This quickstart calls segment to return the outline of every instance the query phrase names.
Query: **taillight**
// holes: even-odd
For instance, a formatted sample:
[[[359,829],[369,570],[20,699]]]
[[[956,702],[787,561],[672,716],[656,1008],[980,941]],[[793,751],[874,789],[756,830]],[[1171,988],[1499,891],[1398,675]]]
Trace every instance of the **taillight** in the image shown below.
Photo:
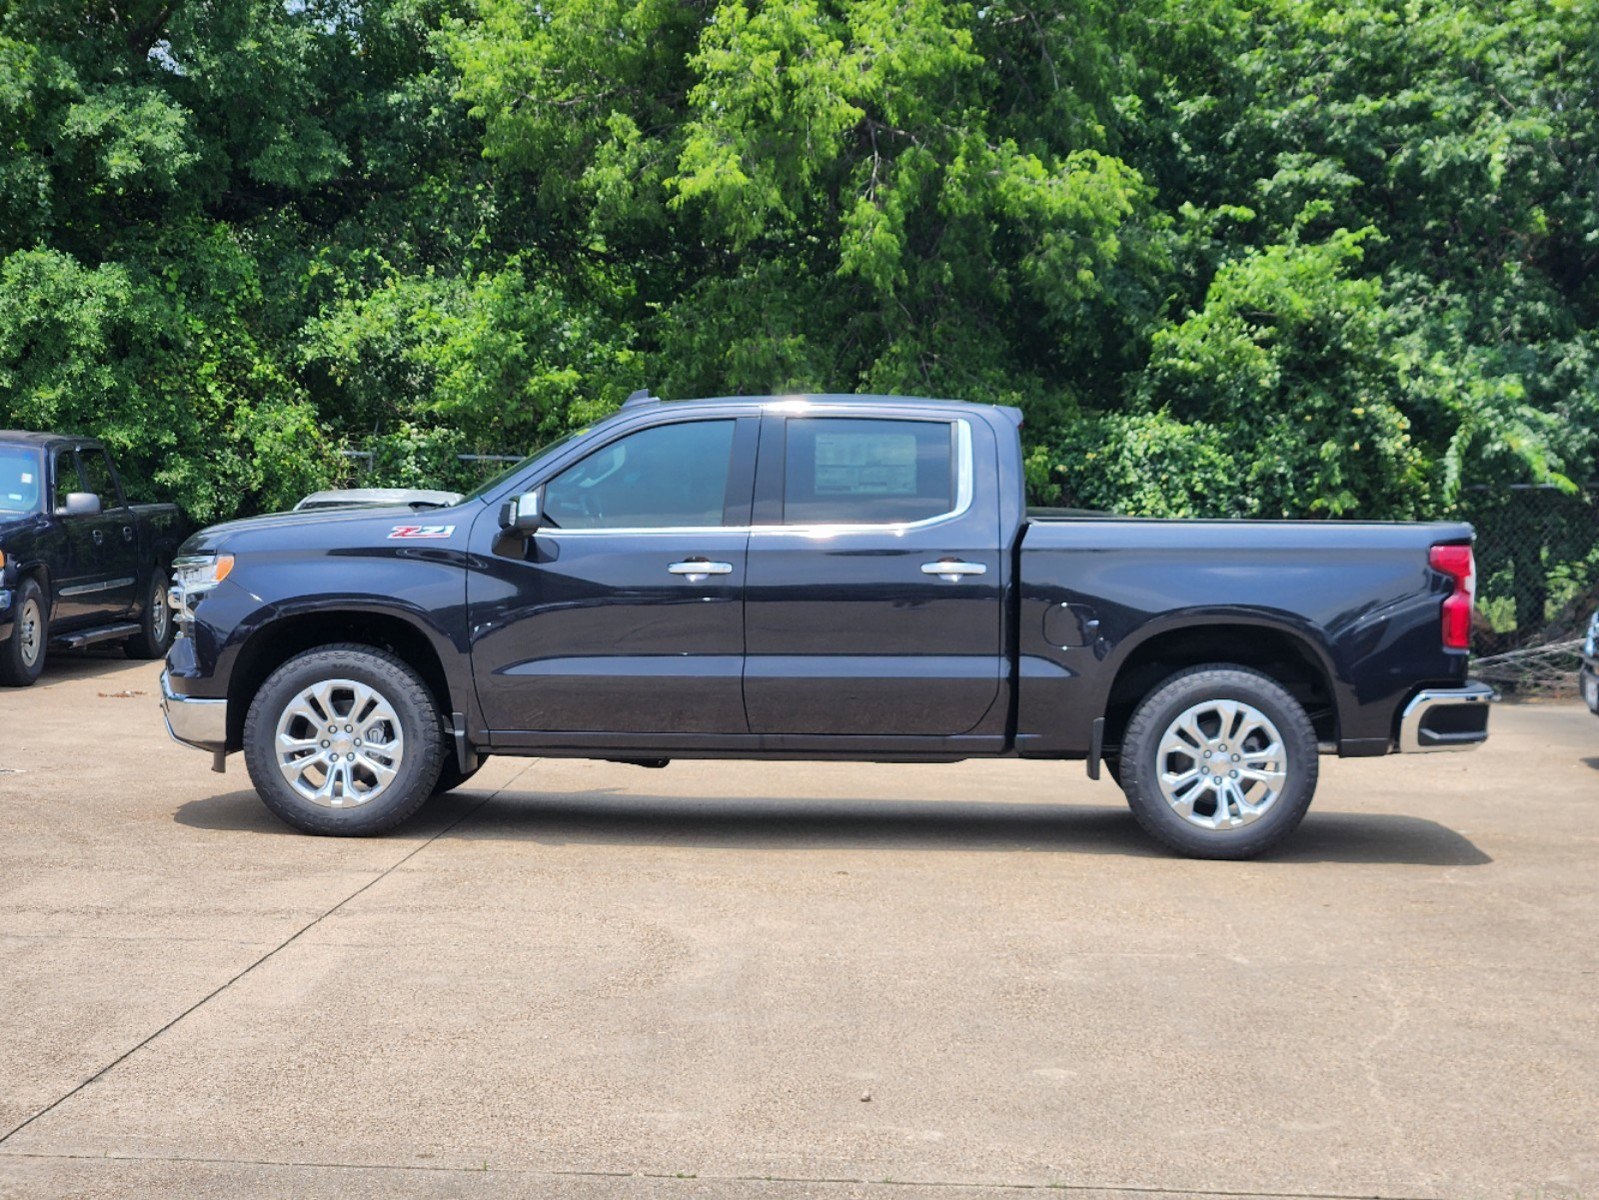
[[[1442,638],[1444,647],[1452,649],[1469,649],[1475,589],[1475,573],[1473,553],[1470,545],[1435,545],[1430,548],[1429,563],[1435,569],[1452,577],[1454,590],[1442,605]]]

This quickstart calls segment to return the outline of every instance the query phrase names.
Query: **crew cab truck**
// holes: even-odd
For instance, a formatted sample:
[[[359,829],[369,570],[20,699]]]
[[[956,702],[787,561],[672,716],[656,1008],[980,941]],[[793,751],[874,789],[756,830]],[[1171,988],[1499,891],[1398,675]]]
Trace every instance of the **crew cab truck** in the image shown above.
[[[935,762],[1002,756],[1083,760],[1117,779],[1145,830],[1187,855],[1239,859],[1273,846],[1299,823],[1315,791],[1320,751],[1349,756],[1471,748],[1486,739],[1489,689],[1466,678],[1472,595],[1471,527],[1461,524],[1135,520],[1026,511],[1018,411],[975,404],[889,397],[823,396],[664,402],[640,395],[602,423],[538,452],[452,507],[270,516],[213,527],[189,539],[175,565],[179,631],[161,688],[170,733],[224,761],[241,749],[258,794],[287,823],[314,834],[371,834],[397,826],[436,791],[460,785],[487,755],[594,757],[656,767],[678,757]]]
[[[0,431],[0,685],[27,686],[40,677],[49,648],[75,648],[106,641],[120,641],[132,657],[160,658],[174,637],[167,599],[168,569],[183,538],[182,517],[174,504],[129,504],[114,462],[103,444],[93,439],[32,432]]]

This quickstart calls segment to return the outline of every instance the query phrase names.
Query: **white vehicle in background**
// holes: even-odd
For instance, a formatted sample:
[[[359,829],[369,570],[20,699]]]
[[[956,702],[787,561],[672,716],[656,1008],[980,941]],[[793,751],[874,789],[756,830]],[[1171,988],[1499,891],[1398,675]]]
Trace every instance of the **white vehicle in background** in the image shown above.
[[[294,512],[338,508],[362,508],[404,506],[418,508],[449,507],[463,500],[462,494],[447,491],[405,488],[353,488],[320,491],[307,496],[295,505]]]

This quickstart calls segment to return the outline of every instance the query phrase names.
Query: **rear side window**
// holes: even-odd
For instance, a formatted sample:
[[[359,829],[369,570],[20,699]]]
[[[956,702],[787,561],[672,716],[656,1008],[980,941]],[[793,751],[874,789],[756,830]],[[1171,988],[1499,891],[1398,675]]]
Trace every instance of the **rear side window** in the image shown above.
[[[85,490],[98,496],[104,509],[117,508],[121,502],[105,451],[85,448],[79,454],[85,482]]]
[[[789,418],[785,431],[784,524],[904,524],[942,515],[954,510],[954,426],[949,422],[842,418]]]
[[[557,528],[571,529],[703,527],[723,525],[736,421],[712,420],[654,426],[626,435],[592,453],[551,480],[545,487],[544,514]]]

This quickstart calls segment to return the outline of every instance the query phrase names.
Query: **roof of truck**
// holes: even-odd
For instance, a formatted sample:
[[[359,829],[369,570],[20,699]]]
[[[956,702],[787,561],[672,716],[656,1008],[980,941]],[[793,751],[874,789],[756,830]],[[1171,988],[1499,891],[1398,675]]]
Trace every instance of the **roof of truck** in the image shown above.
[[[98,440],[75,435],[70,435],[29,431],[0,430],[0,444],[22,445],[40,448],[47,448],[63,444],[75,444],[83,442],[94,442],[98,444]]]

